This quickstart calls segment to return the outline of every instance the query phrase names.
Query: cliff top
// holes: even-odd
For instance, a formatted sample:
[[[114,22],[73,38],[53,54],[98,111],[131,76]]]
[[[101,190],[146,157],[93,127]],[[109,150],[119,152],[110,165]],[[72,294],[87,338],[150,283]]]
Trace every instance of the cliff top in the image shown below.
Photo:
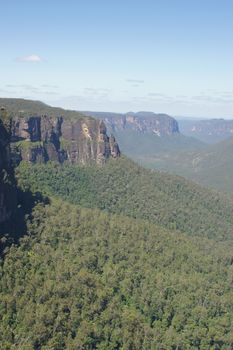
[[[98,118],[119,118],[131,116],[137,118],[144,118],[150,120],[151,118],[151,120],[159,118],[170,119],[174,120],[175,119],[171,116],[165,113],[156,113],[148,111],[144,111],[134,112],[131,111],[126,113],[103,112],[89,111],[82,111],[85,115],[89,115]]]
[[[57,107],[52,107],[44,103],[39,101],[23,99],[15,98],[0,98],[0,108],[4,108],[11,114],[18,117],[40,116],[45,115],[52,117],[61,117],[68,118],[81,119],[83,118],[94,119],[89,116],[87,116],[79,112],[72,110],[67,110]]]

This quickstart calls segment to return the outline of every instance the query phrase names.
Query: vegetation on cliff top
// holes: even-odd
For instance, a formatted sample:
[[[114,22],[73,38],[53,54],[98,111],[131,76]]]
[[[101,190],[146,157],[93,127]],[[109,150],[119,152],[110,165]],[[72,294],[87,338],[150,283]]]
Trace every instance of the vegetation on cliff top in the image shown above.
[[[81,113],[76,111],[68,110],[63,109],[58,107],[52,107],[42,102],[30,100],[13,98],[0,98],[0,107],[5,107],[11,117],[28,117],[41,116],[46,115],[52,117],[60,117],[60,116],[69,118],[77,120],[77,119],[84,118],[92,120],[93,118],[88,116],[88,117]]]

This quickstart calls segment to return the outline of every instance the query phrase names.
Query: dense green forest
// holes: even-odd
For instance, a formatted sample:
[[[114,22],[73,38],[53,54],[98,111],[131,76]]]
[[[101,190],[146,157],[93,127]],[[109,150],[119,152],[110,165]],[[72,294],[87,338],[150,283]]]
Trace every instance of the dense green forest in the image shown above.
[[[164,173],[147,170],[139,166],[127,158],[122,158],[117,160],[110,161],[103,167],[92,167],[68,165],[61,166],[53,162],[42,165],[38,164],[31,166],[26,163],[21,163],[17,170],[17,176],[20,184],[25,190],[40,191],[49,196],[58,196],[74,204],[78,204],[90,208],[98,208],[113,213],[120,213],[135,218],[145,219],[170,229],[176,229],[189,234],[205,236],[219,240],[233,240],[233,234],[233,199],[216,191],[207,190],[178,176],[172,176]]]
[[[233,198],[200,187],[180,177],[144,169],[127,158],[123,157],[108,162],[105,166],[87,166],[63,165],[53,162],[31,165],[23,161],[15,171],[18,187],[18,215],[26,214],[23,235],[13,244],[9,241],[0,259],[0,350],[181,350],[192,349],[229,350],[233,348],[233,331],[232,327],[233,311],[232,299],[233,295],[233,216]]]
[[[19,246],[12,245],[6,253],[0,269],[0,341],[2,350],[54,350],[99,349],[103,350],[180,349],[232,349],[233,345],[232,321],[233,315],[232,298],[233,268],[232,270],[233,252],[229,245],[202,238],[193,238],[183,234],[171,233],[148,222],[123,216],[108,214],[96,209],[86,209],[53,199],[49,205],[38,204],[34,209],[32,218],[28,223],[28,236],[22,238]]]

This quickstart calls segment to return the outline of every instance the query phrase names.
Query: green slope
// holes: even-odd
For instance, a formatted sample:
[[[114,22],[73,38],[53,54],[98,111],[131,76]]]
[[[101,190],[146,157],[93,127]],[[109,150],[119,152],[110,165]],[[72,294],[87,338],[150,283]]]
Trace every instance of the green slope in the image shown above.
[[[233,179],[231,175],[233,172],[233,137],[228,138],[228,139],[199,151],[193,152],[186,152],[178,153],[175,155],[169,155],[165,158],[159,157],[155,158],[151,157],[146,159],[145,158],[141,159],[141,162],[149,167],[165,170],[184,176],[202,185],[209,187],[213,187],[223,191],[233,193]]]
[[[34,209],[32,221],[28,225],[29,236],[22,239],[19,246],[12,246],[8,251],[0,268],[0,342],[2,350],[59,350],[96,349],[107,350],[206,349],[233,349],[232,327],[233,310],[232,303],[233,294],[232,283],[232,249],[226,245],[203,239],[189,237],[177,233],[173,234],[145,221],[131,219],[123,216],[108,215],[98,210],[85,209],[68,204],[63,201],[52,201],[52,205],[39,205]]]
[[[136,160],[140,160],[141,158],[145,158],[157,155],[162,154],[164,158],[167,153],[174,153],[178,151],[186,150],[196,150],[203,149],[206,145],[206,144],[194,138],[182,135],[178,133],[171,135],[160,137],[152,133],[139,133],[135,131],[127,130],[120,131],[114,132],[114,136],[115,136],[120,146],[122,152],[128,156]]]
[[[60,197],[73,203],[92,208],[97,208],[114,213],[122,213],[130,217],[146,219],[157,224],[194,235],[206,236],[222,240],[233,240],[233,199],[224,195],[200,187],[182,178],[158,172],[147,170],[137,165],[128,159],[123,159],[109,161],[105,167],[60,166],[54,163],[30,166],[22,162],[17,171],[17,175],[22,188],[29,188],[35,191],[41,191],[46,194]]]

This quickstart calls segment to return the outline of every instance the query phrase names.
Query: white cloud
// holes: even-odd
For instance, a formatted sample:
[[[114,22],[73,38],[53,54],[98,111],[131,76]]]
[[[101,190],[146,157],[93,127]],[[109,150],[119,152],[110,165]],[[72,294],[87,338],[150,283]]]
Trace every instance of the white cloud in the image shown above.
[[[36,54],[31,54],[31,55],[19,57],[18,56],[17,61],[22,62],[31,62],[35,63],[42,62],[43,60],[43,58]]]

